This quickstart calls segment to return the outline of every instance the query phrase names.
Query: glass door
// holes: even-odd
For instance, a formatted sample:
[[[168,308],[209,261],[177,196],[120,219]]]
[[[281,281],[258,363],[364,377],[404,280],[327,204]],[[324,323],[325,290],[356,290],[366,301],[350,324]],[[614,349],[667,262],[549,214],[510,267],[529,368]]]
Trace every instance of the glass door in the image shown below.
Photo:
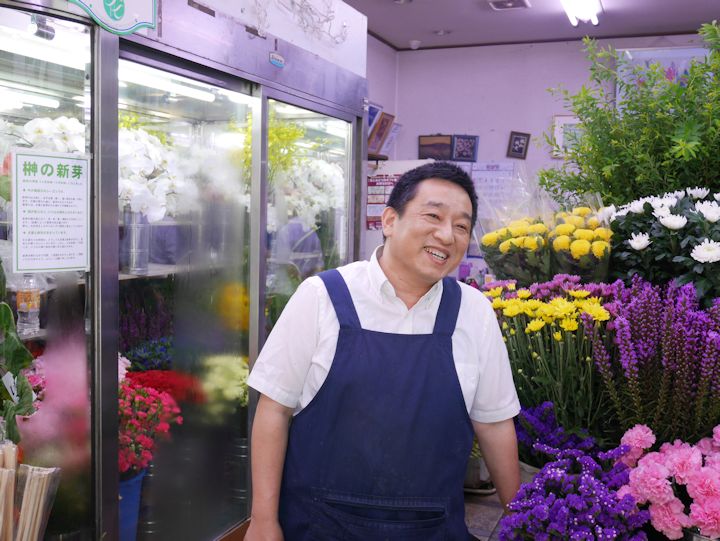
[[[250,135],[254,112],[259,110],[259,99],[249,95],[249,84],[235,92],[207,82],[121,59],[119,65],[119,155],[120,313],[119,360],[124,379],[120,388],[120,491],[135,475],[144,475],[138,527],[138,539],[212,539],[248,516],[248,448],[247,395],[249,303],[249,202],[252,157]]]
[[[74,532],[78,539],[92,539],[90,382],[88,352],[90,317],[86,286],[89,267],[79,266],[81,270],[63,271],[52,263],[53,256],[64,257],[74,242],[87,243],[79,248],[89,263],[90,139],[90,85],[91,33],[88,27],[61,19],[0,7],[0,260],[0,311],[12,311],[12,322],[3,315],[0,332],[3,354],[0,364],[0,401],[4,423],[0,443],[7,438],[18,443],[19,456],[25,465],[60,469],[60,483],[47,527],[48,537],[60,533]],[[24,528],[22,505],[17,511],[17,528]],[[77,213],[74,231],[67,229],[73,220],[67,212]],[[19,196],[11,188],[13,176],[17,182]],[[0,527],[5,535],[8,526],[5,521]],[[13,213],[18,220],[18,228],[13,227]],[[13,272],[15,258],[19,272]]]
[[[347,263],[350,251],[348,244],[348,218],[350,214],[351,144],[352,122],[272,99],[268,99],[267,188],[267,232],[266,329],[270,331],[285,305],[302,280],[319,272]]]

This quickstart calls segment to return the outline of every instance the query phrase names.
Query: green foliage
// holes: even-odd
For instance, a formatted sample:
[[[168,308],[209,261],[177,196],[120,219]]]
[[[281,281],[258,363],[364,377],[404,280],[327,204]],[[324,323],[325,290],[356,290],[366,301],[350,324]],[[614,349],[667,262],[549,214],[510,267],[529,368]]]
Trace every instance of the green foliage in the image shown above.
[[[703,186],[720,191],[720,50],[720,29],[717,22],[701,26],[700,33],[710,51],[707,60],[693,62],[686,76],[675,82],[667,79],[659,64],[632,68],[614,49],[601,49],[594,40],[584,39],[585,51],[590,63],[590,81],[575,94],[561,88],[551,89],[580,120],[581,131],[576,140],[570,142],[562,166],[538,171],[539,182],[559,202],[569,193],[599,193],[604,203],[620,205],[641,197],[680,189],[690,186]],[[551,134],[545,134],[545,140],[555,151],[559,149]]]
[[[305,136],[305,128],[298,123],[278,119],[275,113],[272,109],[269,113],[268,134],[268,150],[267,159],[268,167],[267,180],[271,185],[279,172],[287,171],[296,165],[298,161],[298,148],[295,143]],[[245,179],[251,179],[252,155],[252,117],[248,116],[244,131],[245,135],[245,143],[241,152],[241,161]]]
[[[157,137],[163,146],[171,147],[173,143],[171,138],[166,131],[151,128],[152,124],[151,122],[141,120],[138,114],[132,113],[120,113],[118,120],[118,128],[132,130],[141,129],[149,134]]]

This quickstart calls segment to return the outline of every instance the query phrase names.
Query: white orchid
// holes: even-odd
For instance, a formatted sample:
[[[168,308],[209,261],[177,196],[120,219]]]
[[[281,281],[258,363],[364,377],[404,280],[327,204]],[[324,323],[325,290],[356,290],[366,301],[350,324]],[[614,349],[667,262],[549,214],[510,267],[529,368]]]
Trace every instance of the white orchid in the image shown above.
[[[670,214],[659,218],[661,224],[669,229],[674,230],[679,230],[683,228],[687,223],[687,218],[684,216]]]
[[[632,233],[631,237],[628,242],[632,248],[639,251],[644,249],[648,247],[652,242],[649,237],[649,234],[645,233]]]
[[[713,223],[717,222],[720,218],[720,205],[715,201],[705,201],[696,203],[695,207],[697,211],[703,215],[708,222]]]
[[[19,134],[24,139],[37,149],[58,152],[85,152],[85,126],[75,118],[62,116],[54,120],[46,117],[32,119],[24,125]]]
[[[695,187],[693,188],[687,188],[687,193],[696,200],[703,199],[711,192],[708,188]]]
[[[690,256],[695,260],[701,263],[714,263],[720,260],[720,243],[705,238],[702,243],[696,246],[693,249]]]

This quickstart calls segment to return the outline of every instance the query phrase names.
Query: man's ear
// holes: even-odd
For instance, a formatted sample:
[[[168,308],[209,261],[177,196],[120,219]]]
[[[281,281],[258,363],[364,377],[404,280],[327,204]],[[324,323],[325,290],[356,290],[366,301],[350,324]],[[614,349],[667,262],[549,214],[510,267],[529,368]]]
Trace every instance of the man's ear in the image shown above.
[[[397,212],[394,208],[390,207],[386,207],[383,211],[381,217],[382,225],[382,229],[384,237],[391,237],[396,222],[399,217]]]

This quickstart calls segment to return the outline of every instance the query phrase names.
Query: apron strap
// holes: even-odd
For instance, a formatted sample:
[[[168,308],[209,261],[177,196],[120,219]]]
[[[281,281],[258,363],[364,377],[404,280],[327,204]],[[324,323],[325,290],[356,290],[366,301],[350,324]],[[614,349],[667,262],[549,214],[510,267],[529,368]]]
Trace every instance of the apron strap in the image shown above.
[[[341,328],[361,328],[358,316],[349,290],[341,274],[335,268],[318,274],[324,283],[336,313]]]
[[[443,290],[440,304],[437,312],[433,334],[441,334],[452,335],[454,332],[459,311],[461,298],[461,289],[456,279],[449,277],[443,278]]]

